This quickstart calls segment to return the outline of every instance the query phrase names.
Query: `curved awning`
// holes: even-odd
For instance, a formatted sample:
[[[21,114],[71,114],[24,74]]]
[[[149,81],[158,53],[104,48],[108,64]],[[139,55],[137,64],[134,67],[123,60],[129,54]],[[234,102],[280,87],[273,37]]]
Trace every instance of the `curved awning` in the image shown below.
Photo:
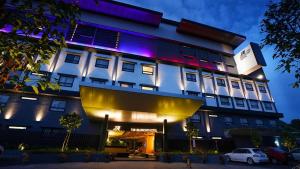
[[[116,87],[117,86],[105,86],[103,85],[95,87],[91,86],[86,86],[80,85],[80,96],[82,105],[87,115],[91,118],[97,119],[102,118],[107,114],[109,115],[109,119],[113,121],[124,122],[158,123],[162,123],[165,118],[170,122],[180,121],[187,118],[191,116],[199,109],[203,102],[201,97],[178,95],[170,94],[161,92],[151,91],[142,91],[137,89]]]

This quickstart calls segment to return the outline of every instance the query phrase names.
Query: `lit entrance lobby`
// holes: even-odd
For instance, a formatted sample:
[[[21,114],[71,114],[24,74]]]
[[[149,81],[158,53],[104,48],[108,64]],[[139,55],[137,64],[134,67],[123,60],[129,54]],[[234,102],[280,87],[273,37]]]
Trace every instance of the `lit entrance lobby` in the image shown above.
[[[167,151],[168,128],[168,124],[171,124],[181,122],[192,115],[199,109],[203,102],[201,97],[190,96],[153,91],[143,91],[131,88],[109,87],[101,85],[97,86],[85,86],[83,83],[80,88],[80,94],[82,105],[86,113],[91,120],[98,121],[101,126],[101,133],[99,141],[99,150],[104,150],[125,157],[141,157],[141,155],[150,156],[159,151]]]

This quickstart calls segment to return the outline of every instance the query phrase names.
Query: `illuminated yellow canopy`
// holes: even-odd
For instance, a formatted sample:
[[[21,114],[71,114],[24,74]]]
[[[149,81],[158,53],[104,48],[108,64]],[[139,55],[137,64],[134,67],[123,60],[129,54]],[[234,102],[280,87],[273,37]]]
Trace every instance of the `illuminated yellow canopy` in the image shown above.
[[[199,108],[203,102],[201,98],[186,96],[178,97],[181,95],[175,96],[165,95],[160,95],[159,92],[148,91],[146,92],[138,91],[140,92],[131,91],[128,89],[122,89],[118,90],[109,88],[103,88],[84,86],[80,86],[80,92],[81,102],[84,109],[88,116],[92,118],[103,118],[107,114],[109,115],[109,119],[113,121],[124,122],[156,123],[161,122],[166,118],[169,122],[173,122],[182,120],[187,118],[193,115]]]

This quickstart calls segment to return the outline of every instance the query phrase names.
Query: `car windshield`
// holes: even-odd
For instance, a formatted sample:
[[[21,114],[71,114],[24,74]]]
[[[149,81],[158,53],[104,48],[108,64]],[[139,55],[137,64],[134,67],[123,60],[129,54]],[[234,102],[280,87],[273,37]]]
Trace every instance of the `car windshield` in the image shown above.
[[[264,153],[259,149],[253,149],[251,150],[255,153]]]

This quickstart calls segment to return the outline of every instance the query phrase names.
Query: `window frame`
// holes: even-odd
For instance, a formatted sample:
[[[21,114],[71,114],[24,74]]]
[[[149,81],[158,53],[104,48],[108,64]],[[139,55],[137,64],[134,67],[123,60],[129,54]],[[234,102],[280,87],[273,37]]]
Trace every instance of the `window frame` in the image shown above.
[[[240,85],[238,81],[233,81],[235,80],[231,81],[231,87],[236,89],[240,89]],[[238,84],[236,85],[233,84]]]
[[[226,84],[225,79],[221,78],[216,78],[217,85],[222,87],[226,87]]]
[[[228,116],[225,116],[224,119],[224,123],[227,125],[232,125],[233,123],[233,118]],[[232,119],[229,121],[225,120],[227,119]]]
[[[224,106],[231,106],[231,105],[229,97],[223,96],[218,97],[220,98],[220,104]],[[222,102],[222,99],[226,99],[228,100],[228,104],[226,101],[226,104],[222,104],[225,102]],[[224,101],[225,100],[223,100],[223,101]]]
[[[235,98],[235,102],[237,107],[245,107],[245,103],[244,100],[246,99],[240,98]],[[238,100],[243,102],[243,104],[239,104],[238,101]]]
[[[266,87],[263,85],[258,85],[258,86],[260,93],[267,93]]]
[[[151,65],[142,65],[142,74],[149,75],[153,75],[154,74],[154,70],[155,66]],[[148,71],[146,71],[145,72],[144,67],[147,67],[152,69],[152,72]]]
[[[186,72],[186,81],[197,82],[197,80],[196,73]]]
[[[266,110],[273,110],[273,106],[271,102],[263,102],[264,107]],[[269,105],[269,106],[266,106],[266,105]],[[269,106],[270,106],[270,107]]]
[[[101,84],[105,85],[108,80],[107,79],[103,79],[99,78],[90,77],[91,83],[96,84]],[[97,83],[98,82],[100,83]]]
[[[259,102],[256,100],[249,100],[250,104],[250,108],[257,109],[259,109]],[[251,103],[255,103],[253,102],[258,103],[256,105],[258,106],[253,107],[253,104]]]
[[[59,74],[58,84],[62,87],[73,87],[73,86],[76,76],[73,75]],[[60,85],[63,83],[60,82],[62,77],[67,78],[72,78],[72,83],[68,83],[64,82],[63,84],[72,84],[70,85]]]
[[[122,66],[122,71],[128,72],[132,72],[133,73],[135,69],[135,65],[136,63],[131,62],[123,61]],[[128,65],[132,65],[133,67],[133,69],[130,69],[123,66],[127,64]]]
[[[109,59],[101,58],[96,58],[95,65],[95,67],[99,68],[108,69],[109,67],[110,60]],[[97,64],[97,61],[103,61],[107,62],[107,65],[101,64],[99,64],[101,63]]]
[[[200,92],[192,91],[186,91],[187,93],[187,95],[192,96],[199,96]]]
[[[247,118],[240,118],[240,124],[244,126],[248,126],[249,124],[249,122]],[[242,120],[245,120],[247,122],[242,122]]]
[[[65,112],[67,105],[67,101],[66,100],[58,99],[52,99],[51,103],[49,107],[49,111],[56,112]],[[61,107],[53,107],[53,104],[55,101],[60,102],[64,102],[64,107],[63,108]]]
[[[146,91],[157,91],[157,87],[156,86],[146,85],[141,84],[140,86],[141,90]],[[143,87],[150,88],[152,88],[152,90],[147,90],[143,89]]]
[[[75,64],[79,64],[81,56],[80,54],[68,53],[67,53],[65,57],[65,58],[64,62],[67,63]],[[69,56],[73,56],[73,58],[71,59],[67,57]],[[76,58],[80,58],[78,60],[74,59]]]
[[[247,91],[254,91],[254,88],[252,83],[245,83],[245,87]],[[250,88],[250,86],[251,86],[251,87]]]
[[[127,82],[120,82],[119,80],[118,84],[119,82],[120,87],[125,88],[134,88],[132,87],[136,84],[135,83]],[[129,85],[126,87],[122,85],[124,85]]]
[[[264,124],[263,120],[259,119],[256,119],[255,122],[256,126],[264,126]],[[260,122],[262,123],[257,123]]]

